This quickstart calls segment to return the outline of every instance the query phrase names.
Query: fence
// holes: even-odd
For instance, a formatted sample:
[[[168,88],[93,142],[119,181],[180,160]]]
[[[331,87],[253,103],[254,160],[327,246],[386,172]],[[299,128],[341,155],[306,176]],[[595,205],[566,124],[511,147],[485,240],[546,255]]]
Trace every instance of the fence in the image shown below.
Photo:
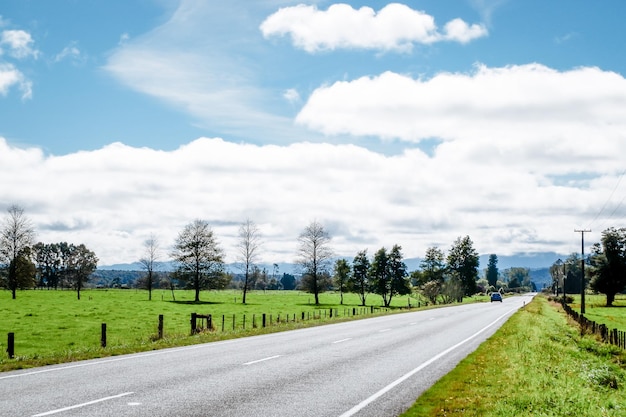
[[[191,313],[190,323],[191,327],[191,336],[205,331],[216,331],[221,328],[221,332],[240,330],[246,330],[252,328],[273,326],[311,320],[333,319],[343,317],[350,317],[391,311],[391,308],[370,306],[368,307],[356,307],[340,309],[336,308],[315,310],[293,314],[276,315],[270,314],[249,314],[212,316],[211,314],[204,315],[195,313]],[[15,358],[15,347],[16,337],[15,333],[11,332],[7,334],[7,347],[6,352],[10,360]],[[101,323],[100,347],[107,348],[107,323]],[[159,314],[156,339],[162,339],[164,335],[164,316]],[[412,308],[409,304],[408,309]]]
[[[222,332],[228,331],[243,330],[250,328],[266,327],[276,325],[316,320],[337,318],[341,317],[339,309],[335,308],[302,312],[299,315],[295,314],[276,315],[270,314],[254,314],[250,315],[242,314],[238,316],[236,314],[216,316],[210,314],[206,315],[202,315],[197,313],[191,313],[191,317],[190,322],[192,335],[205,331],[216,331],[221,329]],[[371,307],[356,307],[343,309],[343,317],[350,317],[389,311],[390,308],[369,306]]]
[[[617,346],[623,349],[626,349],[626,332],[616,329],[609,329],[605,324],[599,324],[594,321],[589,320],[581,314],[575,311],[567,304],[562,303],[564,311],[578,322],[581,329],[581,333],[591,333],[599,336],[603,342]]]

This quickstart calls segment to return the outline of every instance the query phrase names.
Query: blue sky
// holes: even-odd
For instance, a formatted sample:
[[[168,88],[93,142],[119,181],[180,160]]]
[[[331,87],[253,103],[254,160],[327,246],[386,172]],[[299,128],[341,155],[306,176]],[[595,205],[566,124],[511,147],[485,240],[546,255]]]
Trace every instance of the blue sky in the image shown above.
[[[297,234],[314,218],[327,224],[339,255],[351,257],[360,249],[401,244],[407,257],[421,257],[429,245],[447,249],[456,237],[469,234],[480,253],[572,252],[579,249],[574,228],[593,227],[596,242],[603,228],[622,225],[626,147],[626,66],[623,51],[625,2],[613,0],[591,5],[587,1],[491,0],[428,0],[399,3],[265,0],[216,2],[147,0],[123,1],[4,0],[0,8],[0,208],[19,203],[33,219],[40,240],[84,243],[95,250],[103,263],[131,262],[140,258],[143,240],[153,233],[162,241],[164,258],[178,230],[195,218],[209,219],[232,262],[238,227],[247,217],[258,223],[265,236],[265,262],[293,261]]]

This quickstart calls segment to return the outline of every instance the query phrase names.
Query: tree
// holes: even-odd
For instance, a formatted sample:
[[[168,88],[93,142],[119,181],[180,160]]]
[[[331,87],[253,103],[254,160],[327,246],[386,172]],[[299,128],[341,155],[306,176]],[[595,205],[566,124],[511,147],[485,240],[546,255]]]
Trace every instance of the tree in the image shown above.
[[[7,280],[8,276],[8,271],[11,270],[11,266],[15,266],[12,268],[15,272],[15,278],[12,283],[16,289],[24,290],[35,286],[36,268],[31,259],[30,250],[27,248],[13,261],[14,265],[10,265],[6,270],[7,274],[0,274],[2,278],[3,284],[6,288],[10,288]]]
[[[408,280],[408,276],[401,252],[401,247],[395,244],[389,254],[384,247],[377,251],[372,261],[370,269],[370,275],[372,282],[373,291],[377,294],[382,295],[384,307],[389,307],[392,299],[395,295],[400,295],[409,294],[411,291]]]
[[[591,264],[593,268],[591,273],[592,279],[590,284],[592,289],[606,295],[606,307],[612,307],[616,294],[624,290],[626,286],[626,228],[609,228],[602,232],[601,244],[596,243],[592,248]]]
[[[198,219],[186,225],[177,238],[171,255],[177,266],[176,273],[176,278],[191,284],[191,286],[195,291],[195,302],[200,302],[199,295],[201,289],[214,287],[221,282],[223,266],[223,254],[208,223],[203,220]]]
[[[90,275],[96,270],[98,259],[93,251],[91,251],[83,244],[78,245],[70,244],[68,248],[68,257],[67,257],[65,273],[66,278],[71,285],[77,292],[77,299],[80,299],[80,292],[86,282],[88,282]]]
[[[61,279],[63,270],[61,249],[59,245],[55,243],[51,244],[46,244],[39,242],[33,247],[38,276],[37,285],[39,287],[53,288],[57,289]]]
[[[370,266],[370,278],[372,291],[382,297],[384,306],[388,306],[388,292],[390,285],[390,281],[388,265],[388,258],[386,248],[381,248],[375,253]]]
[[[446,268],[445,261],[445,256],[442,250],[436,247],[429,247],[426,251],[424,259],[421,261],[420,265],[421,271],[419,284],[424,284],[431,281],[435,281],[443,283]]]
[[[150,236],[144,243],[145,252],[143,257],[140,260],[141,265],[146,272],[146,287],[149,293],[149,300],[151,300],[151,296],[154,280],[154,273],[157,266],[159,255],[159,243],[155,236],[151,234]]]
[[[565,261],[564,265],[565,273],[565,292],[569,294],[580,294],[581,290],[581,260],[580,253],[576,252],[572,252]]]
[[[449,270],[455,272],[460,281],[463,291],[463,295],[468,296],[475,294],[476,290],[476,280],[478,276],[479,257],[477,252],[473,247],[473,243],[469,236],[462,237],[456,239],[449,252],[447,260]]]
[[[237,261],[241,270],[243,271],[244,275],[243,292],[242,303],[245,304],[247,292],[252,286],[250,282],[250,275],[252,271],[252,268],[258,260],[259,254],[259,250],[261,243],[260,239],[261,239],[259,230],[255,223],[248,218],[239,228],[239,240],[237,246]]]
[[[490,254],[489,257],[488,264],[486,272],[486,278],[489,286],[494,288],[497,286],[497,282],[499,275],[498,269],[497,267],[498,259],[496,254]]]
[[[390,288],[388,300],[389,302],[387,306],[391,303],[392,298],[396,295],[406,295],[411,293],[411,287],[409,282],[406,264],[403,261],[403,257],[400,246],[396,244],[392,248],[388,255],[388,264],[390,280]]]
[[[345,259],[339,259],[335,262],[334,271],[334,282],[336,286],[340,293],[340,304],[343,305],[343,294],[348,291],[349,287],[349,279],[351,271],[351,267]]]
[[[352,273],[349,278],[350,286],[354,292],[358,294],[360,298],[362,307],[365,306],[367,293],[369,292],[371,287],[369,278],[370,268],[370,262],[367,255],[367,249],[357,252],[357,254],[353,260],[352,267]]]
[[[283,275],[281,279],[280,280],[283,290],[294,290],[296,287],[296,281],[295,276],[291,275],[292,274],[283,273]]]
[[[507,280],[509,289],[520,288],[530,288],[531,286],[530,270],[528,268],[518,267],[512,267],[504,271],[504,275]]]
[[[298,238],[299,246],[297,262],[302,269],[303,275],[301,284],[304,290],[315,295],[315,304],[319,306],[319,293],[324,290],[324,282],[328,277],[328,272],[329,264],[333,255],[333,251],[330,247],[330,236],[321,224],[316,221],[312,221],[304,230]]]
[[[444,304],[449,304],[454,302],[455,300],[461,302],[464,294],[463,283],[460,278],[458,272],[450,270],[447,274],[441,290],[441,294]]]
[[[430,303],[434,305],[437,303],[437,299],[441,293],[443,284],[441,282],[434,280],[425,283],[419,288],[422,294]]]
[[[6,286],[12,293],[12,298],[16,300],[16,291],[20,286],[20,279],[24,279],[26,272],[19,269],[27,265],[26,259],[30,260],[30,249],[33,244],[35,233],[32,225],[29,219],[25,215],[22,207],[15,205],[11,205],[8,209],[8,214],[0,231],[0,263],[4,264],[7,269],[6,278]]]

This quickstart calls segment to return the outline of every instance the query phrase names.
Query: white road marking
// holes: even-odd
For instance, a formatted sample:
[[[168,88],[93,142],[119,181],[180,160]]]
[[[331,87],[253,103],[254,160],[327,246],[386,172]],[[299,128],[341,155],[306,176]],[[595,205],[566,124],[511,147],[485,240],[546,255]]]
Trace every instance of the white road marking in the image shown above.
[[[469,337],[454,345],[438,354],[411,371],[394,381],[371,396],[339,416],[340,417],[350,417],[354,415],[362,409],[379,398],[383,395],[388,392],[401,383],[449,353],[473,339],[491,327],[503,318],[516,309],[511,309],[486,326]]]
[[[275,356],[269,357],[253,361],[242,364],[244,365],[250,365],[274,359],[278,358],[282,355],[277,355]]]
[[[344,339],[343,339],[332,342],[332,344],[336,344],[345,342],[353,339],[351,338],[346,338]]]
[[[410,325],[413,326],[411,325],[415,325],[418,323],[414,322],[412,322],[408,324]]]
[[[66,411],[91,405],[105,401],[118,398],[129,395],[133,394],[133,392],[128,392],[120,394],[113,396],[107,397],[95,400],[88,402],[53,410],[46,412],[34,415],[33,417],[41,417],[50,415]]]
[[[379,330],[379,332],[382,332],[380,333],[385,332],[392,330],[390,328],[388,328],[386,329]]]

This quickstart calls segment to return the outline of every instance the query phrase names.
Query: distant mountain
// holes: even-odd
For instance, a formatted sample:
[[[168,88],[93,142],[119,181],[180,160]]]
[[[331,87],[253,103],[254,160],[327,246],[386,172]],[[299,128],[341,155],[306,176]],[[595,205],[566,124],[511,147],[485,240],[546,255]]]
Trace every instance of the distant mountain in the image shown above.
[[[536,269],[549,268],[558,258],[565,260],[568,255],[564,255],[553,252],[539,252],[537,253],[527,253],[508,256],[502,256],[498,255],[498,268],[500,271],[514,267],[520,267],[532,269]],[[279,274],[286,273],[291,274],[298,273],[299,266],[293,263],[278,263],[276,264],[266,263],[257,264],[261,270],[265,269],[271,276],[274,272],[274,265],[277,265]],[[133,263],[128,263],[98,266],[98,270],[139,271],[144,271],[143,265],[137,261]],[[422,258],[407,258],[404,261],[407,266],[408,271],[413,271],[419,269]],[[486,268],[488,263],[489,254],[480,255],[480,271]],[[163,262],[157,270],[166,271],[172,271],[174,268],[172,262]],[[226,271],[236,273],[241,271],[239,267],[234,263],[226,264]]]

